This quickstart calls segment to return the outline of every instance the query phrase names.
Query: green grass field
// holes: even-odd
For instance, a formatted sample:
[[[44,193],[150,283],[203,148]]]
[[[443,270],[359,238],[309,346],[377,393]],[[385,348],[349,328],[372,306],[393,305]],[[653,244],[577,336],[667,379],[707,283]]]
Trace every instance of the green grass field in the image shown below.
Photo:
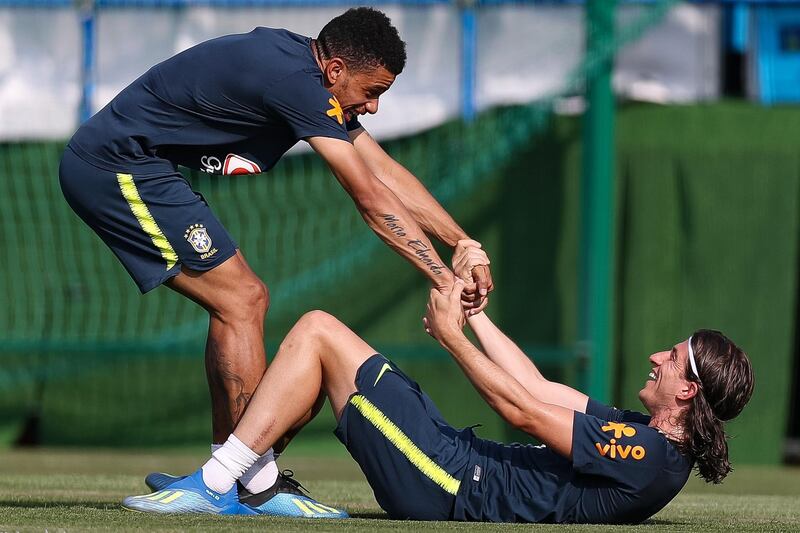
[[[354,462],[339,449],[327,446],[322,450],[298,447],[280,459],[282,468],[291,468],[315,497],[326,503],[345,507],[356,518],[344,521],[325,521],[282,519],[266,517],[156,516],[123,511],[118,504],[125,495],[146,493],[142,478],[148,471],[161,470],[182,473],[191,471],[204,460],[206,453],[202,450],[124,452],[95,450],[0,451],[0,532],[23,531],[188,531],[244,531],[259,530],[282,531],[325,531],[372,532],[405,530],[450,531],[454,530],[509,531],[527,530],[550,531],[800,531],[800,469],[741,467],[720,487],[708,487],[694,478],[674,501],[647,523],[636,526],[583,526],[471,524],[438,522],[399,522],[386,519],[372,497],[372,493]]]

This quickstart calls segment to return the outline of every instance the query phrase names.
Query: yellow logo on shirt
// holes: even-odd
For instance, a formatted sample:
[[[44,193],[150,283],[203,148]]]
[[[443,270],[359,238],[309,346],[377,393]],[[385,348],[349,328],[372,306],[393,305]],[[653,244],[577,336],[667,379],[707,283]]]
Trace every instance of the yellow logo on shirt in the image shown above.
[[[595,446],[601,456],[616,459],[618,455],[622,459],[626,459],[630,457],[637,461],[642,459],[646,456],[646,451],[644,447],[640,445],[633,446],[617,444],[617,440],[623,437],[632,437],[636,435],[636,429],[623,423],[609,422],[601,428],[603,432],[613,432],[614,436],[609,442],[605,444],[595,443]]]
[[[341,106],[338,101],[335,97],[331,97],[328,101],[333,107],[325,113],[332,118],[335,118],[339,124],[343,124],[344,120],[344,114]]]
[[[634,437],[636,433],[636,429],[623,423],[608,422],[608,425],[602,426],[601,430],[605,432],[614,431],[614,437],[617,439],[621,438],[623,435],[627,437]]]

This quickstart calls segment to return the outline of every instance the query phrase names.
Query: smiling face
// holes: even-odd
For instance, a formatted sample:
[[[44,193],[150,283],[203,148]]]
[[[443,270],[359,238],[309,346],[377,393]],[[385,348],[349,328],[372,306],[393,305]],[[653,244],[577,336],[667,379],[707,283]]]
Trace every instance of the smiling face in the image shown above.
[[[368,70],[356,71],[349,70],[341,59],[334,58],[326,62],[323,69],[325,76],[326,88],[336,97],[344,112],[346,120],[350,120],[354,115],[373,114],[378,111],[379,97],[390,88],[396,77],[385,68],[381,66]]]
[[[695,396],[698,390],[698,384],[685,378],[688,364],[688,341],[684,341],[675,345],[672,349],[652,354],[649,359],[652,369],[644,386],[639,393],[639,398],[652,416],[663,409],[672,410],[682,408]]]

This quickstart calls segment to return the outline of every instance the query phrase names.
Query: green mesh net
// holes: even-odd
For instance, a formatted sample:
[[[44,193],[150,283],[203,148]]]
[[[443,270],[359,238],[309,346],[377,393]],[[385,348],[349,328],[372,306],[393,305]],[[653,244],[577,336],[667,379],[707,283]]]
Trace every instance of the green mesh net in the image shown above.
[[[0,422],[0,438],[13,439],[25,424],[34,424],[40,442],[136,445],[204,441],[208,436],[209,412],[202,356],[207,319],[200,307],[162,287],[142,298],[127,274],[103,243],[71,212],[58,187],[58,165],[64,142],[22,142],[0,144],[0,290],[6,304],[0,307]],[[292,322],[305,310],[325,308],[388,342],[394,353],[421,358],[442,356],[417,326],[424,299],[424,281],[403,261],[392,254],[365,225],[349,199],[317,155],[305,154],[287,157],[267,175],[220,177],[186,172],[194,188],[201,191],[243,251],[253,270],[269,284],[271,295],[267,340],[273,347]],[[608,57],[658,21],[675,1],[648,3],[635,21],[618,30],[616,39],[587,54],[557,94],[530,104],[486,111],[469,123],[454,121],[417,135],[386,143],[387,152],[414,172],[465,227],[479,227],[494,217],[488,199],[509,175],[503,171],[511,166],[522,170],[510,177],[525,181],[524,159],[551,118],[556,99],[577,93]]]

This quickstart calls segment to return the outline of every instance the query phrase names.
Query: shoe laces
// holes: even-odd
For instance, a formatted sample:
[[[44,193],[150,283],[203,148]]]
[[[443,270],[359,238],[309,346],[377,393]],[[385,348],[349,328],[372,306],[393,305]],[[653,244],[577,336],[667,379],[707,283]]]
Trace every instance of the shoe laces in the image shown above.
[[[291,486],[296,489],[301,490],[306,493],[310,495],[310,491],[303,486],[299,481],[294,478],[294,474],[293,470],[289,469],[284,469],[283,471],[279,472],[279,476],[283,482]]]

